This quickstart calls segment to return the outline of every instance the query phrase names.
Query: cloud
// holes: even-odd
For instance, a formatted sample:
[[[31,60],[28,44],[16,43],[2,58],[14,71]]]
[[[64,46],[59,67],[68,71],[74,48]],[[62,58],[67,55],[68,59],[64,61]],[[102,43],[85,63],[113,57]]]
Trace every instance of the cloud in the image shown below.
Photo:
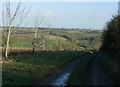
[[[60,11],[54,11],[48,10],[50,11],[45,12],[45,16],[48,17],[63,18],[69,19],[68,18],[72,17],[72,14],[68,12]]]
[[[48,17],[53,16],[56,14],[52,11],[50,10],[46,12],[45,11],[45,16],[50,16]]]

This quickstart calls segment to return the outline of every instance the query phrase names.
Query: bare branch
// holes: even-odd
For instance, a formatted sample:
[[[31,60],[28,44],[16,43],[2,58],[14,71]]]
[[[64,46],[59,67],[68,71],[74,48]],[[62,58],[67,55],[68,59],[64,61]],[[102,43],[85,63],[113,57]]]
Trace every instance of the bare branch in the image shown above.
[[[21,9],[21,3],[20,1],[16,8],[13,14],[13,17],[11,14],[11,8],[10,1],[8,0],[4,3],[6,9],[4,11],[4,6],[2,10],[3,10],[3,15],[2,13],[3,19],[3,25],[7,24],[6,25],[7,29],[7,34],[6,36],[6,32],[3,31],[3,32],[5,35],[6,37],[7,35],[6,39],[7,39],[6,43],[5,56],[7,59],[8,55],[10,45],[9,47],[9,45],[11,33],[13,25],[18,15],[22,15],[19,17],[21,17],[19,21],[18,19],[18,22],[17,27],[21,26],[19,25],[22,24],[23,21],[28,14],[31,8],[26,12],[25,13],[26,9],[25,11],[26,7],[22,10],[20,14],[19,13]]]
[[[10,23],[14,20],[17,15],[19,10],[21,6],[21,2],[18,3],[20,4],[18,4],[14,14],[11,20],[10,19]]]
[[[25,8],[22,10],[24,10],[22,14],[21,12],[21,18],[18,24],[17,23],[18,28],[22,23],[26,16],[27,16],[31,9],[31,6],[28,11],[24,14],[25,10]]]

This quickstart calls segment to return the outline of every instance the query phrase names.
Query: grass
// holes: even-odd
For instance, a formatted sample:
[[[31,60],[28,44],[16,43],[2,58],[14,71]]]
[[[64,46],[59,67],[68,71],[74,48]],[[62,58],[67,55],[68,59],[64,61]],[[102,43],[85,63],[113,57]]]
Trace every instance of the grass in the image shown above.
[[[47,38],[43,41],[46,41],[44,43],[45,47],[47,45],[48,48],[51,49],[59,48],[61,45],[61,49],[63,49],[67,46],[66,45],[68,46],[68,44],[69,44],[71,48],[73,44],[75,48],[75,44],[69,41],[63,37],[56,36],[52,35],[46,35]],[[33,46],[32,45],[33,37],[29,35],[12,35],[10,39],[10,47],[13,48],[32,48]],[[36,48],[43,50],[43,48],[41,48],[39,46],[37,47]]]
[[[33,54],[31,53],[27,53],[15,54],[11,56],[13,59],[6,61],[4,61],[2,68],[3,66],[3,85],[29,85],[35,82],[36,81],[38,81],[46,75],[52,72],[56,69],[58,69],[64,65],[64,64],[73,59],[79,56],[81,56],[87,53],[83,51],[71,51],[69,52],[41,52]]]
[[[41,36],[41,34],[45,33],[46,30],[42,29],[44,30],[39,30],[38,34],[38,38],[36,39],[39,39],[37,43],[39,44],[37,45],[35,47],[35,51],[39,50],[40,51],[46,50],[47,51],[57,51],[72,50],[70,51],[75,50],[93,50],[91,49],[96,50],[98,50],[100,45],[100,41],[98,38],[98,41],[95,41],[95,38],[94,41],[87,39],[86,41],[86,38],[95,37],[100,36],[101,33],[89,33],[85,32],[77,33],[69,33],[68,34],[69,30],[67,32],[62,30],[57,31],[59,30],[52,31],[54,30],[50,31],[56,34],[59,33],[59,35],[58,36],[50,34],[51,35],[47,35],[43,34],[47,37],[46,38],[42,40],[39,36]],[[33,41],[33,37],[34,33],[29,33],[30,31],[33,32],[33,30],[25,30],[25,32],[28,34],[11,34],[10,42],[10,46],[11,50],[13,49],[30,50],[33,48],[32,41]],[[6,35],[2,34],[3,46],[3,48],[5,48],[6,40],[5,36]],[[72,39],[68,39],[62,36],[63,35],[68,36],[70,38]],[[91,45],[95,43],[92,42],[96,42],[96,45]],[[41,41],[42,43],[42,45],[40,45]],[[24,32],[24,31],[20,30],[23,32]],[[83,38],[85,39],[80,39]],[[43,33],[40,33],[41,32]]]
[[[82,37],[80,38],[84,37],[85,38],[97,36],[101,35],[102,34],[92,33],[62,33],[62,35],[66,35],[73,36]]]
[[[11,39],[11,43],[10,41],[11,47],[24,48],[32,48],[32,45],[33,37],[29,37],[29,36],[26,37],[22,36],[22,37],[18,35],[16,36],[12,36]]]
[[[69,49],[71,47],[75,47],[75,44],[69,41],[65,38],[57,36],[52,35],[48,35],[47,38],[47,39],[46,43],[50,50],[51,49],[56,49],[56,48],[60,49],[65,49],[66,46],[69,46]],[[60,47],[61,45],[61,48]]]
[[[92,53],[90,57],[85,59],[81,62],[80,63],[76,68],[70,77],[69,82],[68,80],[68,85],[85,85],[85,79],[86,81],[87,72],[86,74],[88,67],[89,63],[93,60],[94,57],[95,59],[96,53],[93,54]]]
[[[103,53],[102,56],[101,62],[102,66],[106,72],[108,74],[109,78],[113,79],[113,84],[116,85],[120,85],[119,82],[120,84],[120,64],[117,63],[118,61],[117,62],[113,56],[109,56],[107,53]]]

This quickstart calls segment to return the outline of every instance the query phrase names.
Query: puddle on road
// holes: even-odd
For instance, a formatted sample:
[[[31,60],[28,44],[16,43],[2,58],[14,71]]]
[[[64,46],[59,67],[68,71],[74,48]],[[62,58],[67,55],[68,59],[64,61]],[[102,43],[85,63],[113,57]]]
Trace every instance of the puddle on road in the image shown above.
[[[60,76],[50,84],[52,85],[56,85],[60,87],[65,87],[63,86],[68,85],[66,84],[70,75],[70,73],[65,73]]]
[[[83,57],[73,61],[66,66],[65,69],[67,69],[62,71],[64,71],[63,74],[62,74],[56,79],[51,83],[49,84],[53,86],[52,87],[54,86],[57,87],[55,86],[60,87],[65,87],[67,84],[67,82],[74,69],[84,58],[88,58],[89,57],[85,57],[90,55],[88,55],[85,56]]]

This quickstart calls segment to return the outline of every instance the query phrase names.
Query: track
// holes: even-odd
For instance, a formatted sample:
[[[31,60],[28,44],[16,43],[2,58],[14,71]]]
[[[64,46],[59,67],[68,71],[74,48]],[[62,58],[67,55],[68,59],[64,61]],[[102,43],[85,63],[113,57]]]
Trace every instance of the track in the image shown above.
[[[88,79],[86,83],[88,85],[112,85],[112,80],[109,78],[108,77],[104,70],[103,69],[100,63],[101,54],[100,52],[97,56],[90,64],[88,72]]]
[[[88,55],[83,56],[71,61],[72,62],[67,63],[63,68],[61,68],[59,72],[55,72],[51,75],[50,75],[43,81],[38,84],[39,85],[45,85],[58,86],[62,86],[66,85],[67,81],[68,81],[69,77],[74,70],[77,65],[84,59],[88,58],[92,55],[90,54],[86,54]]]

